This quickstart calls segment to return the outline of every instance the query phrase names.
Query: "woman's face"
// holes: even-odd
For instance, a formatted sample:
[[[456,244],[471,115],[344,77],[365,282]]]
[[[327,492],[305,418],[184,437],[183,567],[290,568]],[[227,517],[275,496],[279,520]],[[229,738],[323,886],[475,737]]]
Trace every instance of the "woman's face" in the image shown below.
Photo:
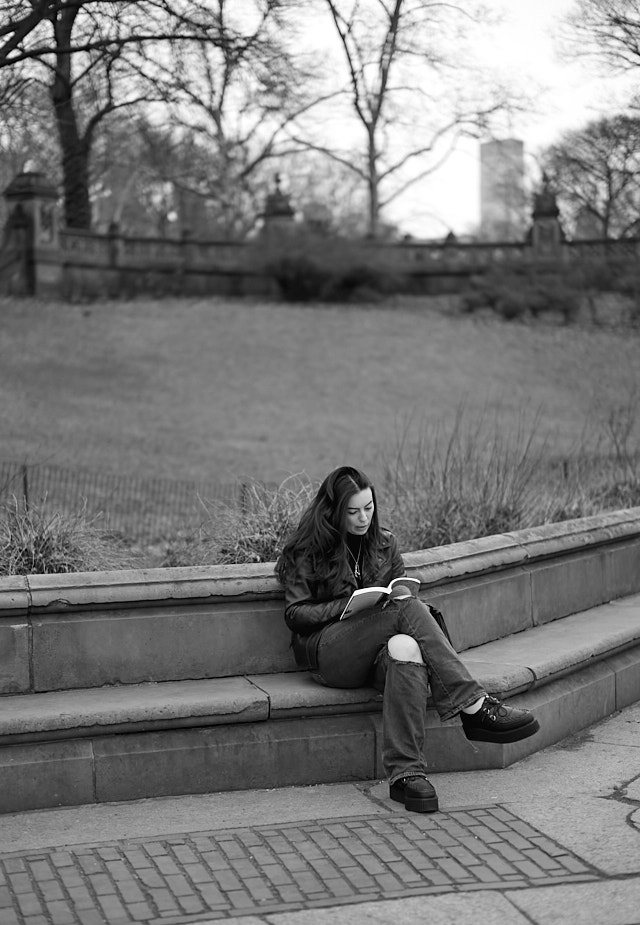
[[[373,494],[369,487],[350,496],[346,511],[346,532],[355,535],[363,535],[367,532],[374,514],[374,509]]]

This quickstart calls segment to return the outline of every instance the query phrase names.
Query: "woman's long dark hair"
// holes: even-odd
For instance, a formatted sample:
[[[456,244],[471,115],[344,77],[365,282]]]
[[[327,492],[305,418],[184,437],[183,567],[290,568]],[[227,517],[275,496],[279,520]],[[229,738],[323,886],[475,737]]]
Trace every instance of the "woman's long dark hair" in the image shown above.
[[[304,576],[317,591],[329,596],[340,580],[349,577],[346,549],[346,519],[349,499],[355,494],[366,489],[371,489],[374,505],[374,511],[369,528],[363,538],[363,572],[365,576],[374,570],[376,553],[381,539],[375,490],[369,478],[361,471],[353,467],[343,466],[332,471],[324,480],[311,504],[303,514],[296,530],[287,541],[276,565],[276,573],[282,585],[300,575]]]

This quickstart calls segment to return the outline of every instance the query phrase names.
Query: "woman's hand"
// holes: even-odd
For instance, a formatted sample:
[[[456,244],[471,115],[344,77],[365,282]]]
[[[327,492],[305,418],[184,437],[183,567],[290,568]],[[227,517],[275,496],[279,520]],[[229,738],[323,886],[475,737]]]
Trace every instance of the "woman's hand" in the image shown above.
[[[390,599],[393,600],[404,600],[409,598],[413,596],[409,588],[400,584],[395,584],[391,592]]]

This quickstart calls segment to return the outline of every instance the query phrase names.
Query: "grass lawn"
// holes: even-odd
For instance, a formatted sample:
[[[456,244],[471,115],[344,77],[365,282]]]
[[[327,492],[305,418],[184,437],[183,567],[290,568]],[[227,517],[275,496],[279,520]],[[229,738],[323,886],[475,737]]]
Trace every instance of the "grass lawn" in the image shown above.
[[[549,455],[563,456],[581,439],[585,427],[605,421],[615,407],[629,400],[640,380],[639,335],[548,324],[529,325],[448,314],[425,299],[401,301],[385,307],[314,307],[214,298],[76,304],[30,300],[0,300],[0,458],[76,466],[114,473],[223,481],[245,476],[276,480],[303,469],[315,478],[345,461],[379,476],[385,459],[392,459],[404,431],[414,440],[425,425],[451,422],[463,402],[470,419],[496,416],[507,431],[516,428],[523,413],[530,423],[538,413],[537,434],[549,437]]]

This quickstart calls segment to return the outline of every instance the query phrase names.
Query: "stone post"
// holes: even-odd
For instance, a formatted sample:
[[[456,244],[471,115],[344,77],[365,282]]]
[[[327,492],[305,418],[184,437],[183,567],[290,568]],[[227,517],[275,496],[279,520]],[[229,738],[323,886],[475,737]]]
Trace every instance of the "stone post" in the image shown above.
[[[180,250],[180,265],[177,272],[177,281],[178,291],[184,291],[185,282],[188,276],[189,270],[192,266],[195,270],[195,255],[193,234],[189,227],[183,227],[181,232],[180,241],[181,245]]]
[[[534,205],[532,214],[533,222],[530,232],[530,240],[533,247],[535,257],[552,258],[560,258],[562,254],[562,247],[564,240],[564,234],[559,218],[560,214],[556,199],[556,194],[552,189],[548,176],[543,173],[543,181],[541,190],[534,197]]]
[[[33,292],[31,250],[31,227],[29,216],[19,204],[9,215],[5,226],[0,254],[0,293],[10,295],[27,295]]]
[[[120,231],[120,226],[118,221],[112,220],[109,224],[107,233],[109,242],[109,264],[112,269],[118,269],[121,263],[122,241]]]
[[[275,178],[275,186],[273,190],[266,198],[264,210],[261,216],[263,223],[262,236],[269,238],[279,238],[284,234],[285,238],[294,228],[295,212],[291,205],[289,196],[281,190],[280,177],[278,173]]]
[[[1,262],[7,269],[5,275],[5,288],[13,294],[30,295],[59,295],[62,287],[62,271],[57,208],[58,190],[38,171],[24,171],[16,176],[3,193],[9,207],[9,215],[6,223]]]
[[[295,211],[292,207],[289,196],[281,189],[280,175],[276,173],[274,188],[266,197],[263,211],[259,216],[262,220],[262,227],[259,233],[251,242],[251,248],[246,255],[254,273],[262,274],[262,283],[267,294],[276,296],[280,290],[273,273],[273,267],[301,246],[300,229],[295,220]]]

